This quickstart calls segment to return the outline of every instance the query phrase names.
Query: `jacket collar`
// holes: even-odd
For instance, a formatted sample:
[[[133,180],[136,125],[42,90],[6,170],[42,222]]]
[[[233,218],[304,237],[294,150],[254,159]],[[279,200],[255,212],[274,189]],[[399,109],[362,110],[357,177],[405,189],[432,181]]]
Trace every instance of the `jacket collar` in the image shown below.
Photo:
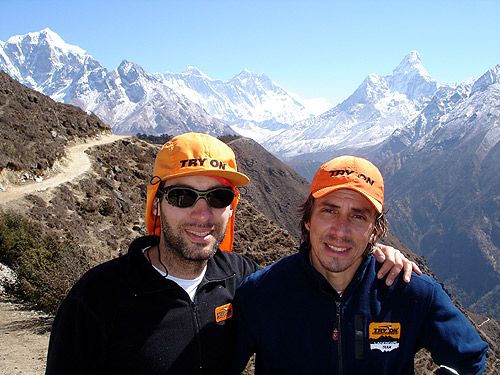
[[[136,239],[131,244],[129,248],[128,255],[127,276],[131,286],[135,294],[156,293],[164,290],[180,288],[175,282],[165,278],[158,273],[147,260],[143,253],[144,249],[159,244],[159,237],[155,236],[145,236]],[[206,284],[214,282],[222,282],[229,278],[234,276],[235,274],[231,269],[224,254],[218,249],[214,256],[208,260],[206,273],[199,287],[199,288]]]

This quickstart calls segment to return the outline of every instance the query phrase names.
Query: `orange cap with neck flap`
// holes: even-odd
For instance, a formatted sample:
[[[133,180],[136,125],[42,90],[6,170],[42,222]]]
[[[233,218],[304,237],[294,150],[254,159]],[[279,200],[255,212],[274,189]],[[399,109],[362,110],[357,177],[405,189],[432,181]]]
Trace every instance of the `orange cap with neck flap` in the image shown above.
[[[156,215],[154,204],[160,182],[176,177],[199,175],[214,177],[221,181],[227,180],[234,188],[236,195],[231,206],[233,211],[226,228],[226,234],[219,247],[224,251],[231,251],[234,238],[234,220],[236,207],[240,197],[239,191],[234,187],[248,184],[249,178],[244,174],[237,171],[235,155],[232,149],[220,140],[207,134],[199,133],[186,133],[173,138],[164,144],[156,156],[151,183],[147,188],[147,196],[145,218],[146,226],[149,234],[159,236],[161,231],[160,217]]]

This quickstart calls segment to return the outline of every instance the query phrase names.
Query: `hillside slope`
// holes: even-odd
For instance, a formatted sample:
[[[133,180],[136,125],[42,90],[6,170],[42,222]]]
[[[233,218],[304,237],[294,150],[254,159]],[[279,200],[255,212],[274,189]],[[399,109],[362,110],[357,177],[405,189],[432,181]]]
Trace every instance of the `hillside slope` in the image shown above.
[[[60,159],[65,156],[65,147],[76,141],[111,133],[111,129],[97,117],[92,114],[88,114],[73,106],[59,103],[42,94],[27,88],[0,71],[0,173],[5,169],[24,172],[31,176],[42,176],[50,171],[56,160]]]

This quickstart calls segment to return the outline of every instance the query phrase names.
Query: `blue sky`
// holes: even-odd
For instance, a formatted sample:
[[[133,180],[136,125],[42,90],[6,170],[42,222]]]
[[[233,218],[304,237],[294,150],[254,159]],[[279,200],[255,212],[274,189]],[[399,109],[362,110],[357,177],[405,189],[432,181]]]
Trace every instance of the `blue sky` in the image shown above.
[[[322,97],[335,104],[349,96],[369,73],[388,75],[411,50],[417,50],[431,76],[439,82],[446,83],[458,82],[482,75],[485,71],[500,62],[500,1],[493,0],[415,1],[353,0],[349,1],[279,0],[226,1],[222,0],[135,1],[123,0],[50,1],[0,0],[0,40],[6,41],[9,36],[50,28],[57,33],[68,43],[80,46],[109,69],[116,68],[123,59],[138,63],[148,72],[182,72],[189,65],[195,65],[212,78],[227,80],[245,68],[266,75],[286,89],[308,99]]]

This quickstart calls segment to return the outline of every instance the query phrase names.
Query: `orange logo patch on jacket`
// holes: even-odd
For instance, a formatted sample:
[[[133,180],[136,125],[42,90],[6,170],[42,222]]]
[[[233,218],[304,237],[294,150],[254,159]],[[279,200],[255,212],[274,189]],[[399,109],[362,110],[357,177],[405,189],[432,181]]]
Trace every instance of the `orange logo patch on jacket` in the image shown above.
[[[401,335],[401,323],[381,322],[371,322],[369,325],[369,339],[373,340],[377,340],[382,337],[394,339],[399,339]]]
[[[231,303],[229,303],[215,308],[215,318],[217,323],[228,319],[232,317],[233,315],[233,308]]]

